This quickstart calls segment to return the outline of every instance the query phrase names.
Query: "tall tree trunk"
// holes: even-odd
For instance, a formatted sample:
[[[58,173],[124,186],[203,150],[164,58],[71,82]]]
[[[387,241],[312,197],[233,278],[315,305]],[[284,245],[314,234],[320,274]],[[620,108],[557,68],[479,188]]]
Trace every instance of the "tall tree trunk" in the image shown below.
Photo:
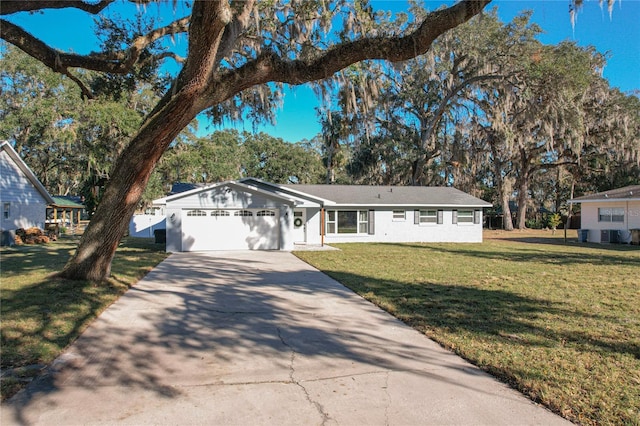
[[[529,184],[532,173],[532,168],[530,164],[530,158],[526,153],[525,149],[521,149],[520,152],[521,164],[521,168],[517,183],[518,196],[517,201],[518,206],[517,221],[516,219],[518,229],[526,229],[526,219],[529,195]]]
[[[168,95],[147,119],[139,131],[122,153],[111,174],[111,179],[92,219],[82,237],[77,250],[59,275],[71,279],[85,279],[93,281],[102,281],[111,275],[111,263],[119,243],[127,230],[129,222],[140,200],[153,169],[169,145],[181,131],[195,117],[196,113],[193,108],[193,94],[186,93],[170,99]]]
[[[518,187],[518,195],[517,202],[518,206],[517,219],[517,229],[526,229],[526,219],[528,204],[528,186],[529,182],[528,178],[520,180]]]
[[[514,227],[513,228],[512,214],[510,208],[509,202],[510,198],[510,192],[505,188],[510,185],[501,184],[500,194],[501,204],[503,215],[503,229],[509,231],[513,231]]]

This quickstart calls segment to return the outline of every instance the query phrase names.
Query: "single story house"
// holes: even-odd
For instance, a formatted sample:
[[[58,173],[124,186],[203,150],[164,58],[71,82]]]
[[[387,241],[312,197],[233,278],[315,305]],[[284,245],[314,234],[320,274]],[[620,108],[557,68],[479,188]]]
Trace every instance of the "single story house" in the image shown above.
[[[164,209],[166,220],[166,248],[167,252],[221,250],[293,250],[296,244],[322,245],[326,243],[357,242],[482,242],[483,209],[492,205],[454,188],[441,187],[358,186],[352,185],[280,185],[253,178],[246,178],[235,181],[228,181],[171,195],[155,201],[155,205]]]
[[[9,237],[5,238],[5,232],[12,232],[20,228],[37,227],[44,230],[47,205],[55,204],[54,200],[39,180],[10,144],[3,140],[0,144],[0,205],[2,209],[2,216],[0,220],[0,228],[3,234],[3,242],[11,242]]]
[[[578,232],[579,240],[583,242],[606,243],[627,243],[631,242],[633,235],[640,232],[640,185],[634,185],[575,198],[568,202],[581,205],[581,228]]]

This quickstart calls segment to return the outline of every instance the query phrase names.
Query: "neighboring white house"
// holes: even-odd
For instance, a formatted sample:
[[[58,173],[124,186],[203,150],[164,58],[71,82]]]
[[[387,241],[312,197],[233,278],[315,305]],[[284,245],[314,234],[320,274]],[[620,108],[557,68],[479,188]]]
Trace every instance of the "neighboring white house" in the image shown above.
[[[35,175],[7,141],[1,141],[0,146],[0,206],[1,210],[0,227],[1,231],[13,231],[19,228],[37,227],[43,229],[45,224],[47,206],[54,203],[53,199]]]
[[[155,201],[155,205],[164,208],[166,215],[166,250],[170,252],[189,251],[256,249],[261,250],[293,250],[296,244],[320,245],[327,243],[352,242],[482,242],[483,207],[491,207],[489,203],[453,188],[441,187],[358,186],[350,185],[279,185],[252,178],[228,181],[172,195]]]
[[[574,198],[568,202],[581,204],[581,228],[578,232],[581,241],[600,243],[630,243],[634,230],[640,230],[640,184]]]

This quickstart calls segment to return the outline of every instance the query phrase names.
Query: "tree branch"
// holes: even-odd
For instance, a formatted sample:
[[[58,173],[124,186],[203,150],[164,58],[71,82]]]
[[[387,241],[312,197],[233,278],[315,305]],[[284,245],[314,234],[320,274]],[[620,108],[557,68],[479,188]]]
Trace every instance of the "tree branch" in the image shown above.
[[[31,12],[46,9],[76,8],[91,14],[97,14],[100,12],[115,0],[102,0],[97,3],[88,3],[82,0],[44,0],[36,1],[14,0],[4,0],[0,2],[0,15],[6,15],[21,12]]]
[[[311,61],[293,60],[283,59],[271,50],[266,50],[254,60],[235,70],[231,70],[221,75],[213,76],[208,93],[210,106],[220,101],[220,93],[237,93],[252,86],[269,82],[276,82],[297,85],[325,78],[350,65],[365,60],[380,59],[394,62],[408,60],[426,52],[437,37],[446,31],[469,20],[480,12],[492,0],[464,0],[451,7],[428,14],[422,23],[413,33],[400,37],[383,37],[365,38],[340,44],[326,51]]]
[[[125,50],[109,54],[102,53],[98,54],[81,55],[65,53],[52,48],[42,41],[11,22],[0,19],[0,25],[3,30],[1,36],[4,40],[14,45],[55,71],[63,73],[68,68],[82,68],[102,72],[124,74],[130,71],[139,59],[142,52],[148,45],[167,35],[186,32],[188,28],[189,17],[185,17],[166,26],[152,31],[135,39],[129,48]]]

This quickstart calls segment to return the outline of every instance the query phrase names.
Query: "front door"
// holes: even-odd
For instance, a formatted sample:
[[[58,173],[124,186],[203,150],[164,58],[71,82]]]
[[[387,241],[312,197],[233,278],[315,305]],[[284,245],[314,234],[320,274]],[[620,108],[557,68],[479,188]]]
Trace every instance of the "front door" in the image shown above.
[[[294,244],[302,244],[306,243],[306,209],[294,209],[293,238]]]

